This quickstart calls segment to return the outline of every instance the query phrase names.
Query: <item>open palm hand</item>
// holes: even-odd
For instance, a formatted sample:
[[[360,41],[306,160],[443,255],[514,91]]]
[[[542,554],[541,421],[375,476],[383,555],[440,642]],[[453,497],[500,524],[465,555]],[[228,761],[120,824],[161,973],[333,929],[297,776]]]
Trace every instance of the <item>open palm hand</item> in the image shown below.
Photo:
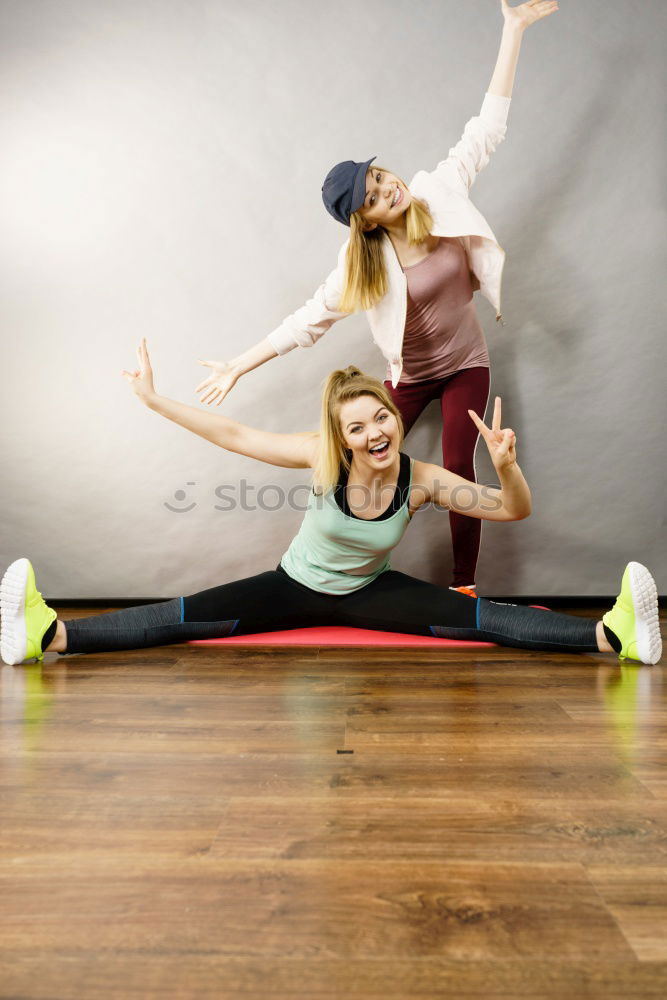
[[[506,24],[523,30],[535,22],[548,16],[559,9],[557,0],[530,0],[512,8],[506,0],[501,0],[502,13]]]

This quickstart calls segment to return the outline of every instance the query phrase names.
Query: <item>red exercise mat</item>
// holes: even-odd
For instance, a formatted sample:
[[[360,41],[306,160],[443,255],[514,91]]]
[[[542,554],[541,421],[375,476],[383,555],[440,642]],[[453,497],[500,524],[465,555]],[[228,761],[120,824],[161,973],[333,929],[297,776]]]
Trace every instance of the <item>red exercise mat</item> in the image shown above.
[[[189,644],[202,646],[227,645],[246,646],[250,645],[319,646],[355,646],[370,647],[374,646],[397,647],[428,647],[433,648],[446,646],[474,648],[493,647],[494,643],[477,641],[448,639],[436,637],[389,632],[341,626],[323,626],[259,633],[255,634],[198,640],[190,640]]]

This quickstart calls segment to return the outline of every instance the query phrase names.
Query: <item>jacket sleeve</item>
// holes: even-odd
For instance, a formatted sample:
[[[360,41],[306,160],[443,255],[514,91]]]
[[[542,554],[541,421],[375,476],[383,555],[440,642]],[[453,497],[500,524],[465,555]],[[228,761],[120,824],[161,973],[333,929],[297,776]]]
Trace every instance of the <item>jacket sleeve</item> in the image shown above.
[[[451,186],[464,186],[466,191],[470,189],[478,173],[489,163],[490,155],[505,138],[507,117],[511,98],[486,93],[479,115],[472,118],[467,122],[462,136],[458,143],[450,149],[446,159],[439,163],[433,173]]]
[[[337,267],[332,271],[307,302],[295,312],[289,316],[273,331],[268,335],[268,339],[279,355],[286,354],[297,346],[306,347],[313,346],[317,341],[334,323],[351,313],[338,311],[338,304],[342,296],[345,274],[345,256],[349,241],[347,241],[339,253]]]

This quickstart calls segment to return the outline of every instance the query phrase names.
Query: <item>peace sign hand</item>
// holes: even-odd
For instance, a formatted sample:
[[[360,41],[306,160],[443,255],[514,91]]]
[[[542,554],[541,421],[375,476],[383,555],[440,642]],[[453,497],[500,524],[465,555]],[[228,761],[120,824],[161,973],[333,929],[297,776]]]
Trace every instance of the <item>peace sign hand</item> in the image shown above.
[[[136,395],[140,398],[142,402],[147,403],[156,395],[154,386],[152,369],[146,345],[146,338],[143,338],[141,343],[137,348],[137,357],[140,368],[132,371],[124,370],[121,373],[126,379],[131,386]]]
[[[507,471],[516,464],[516,436],[513,430],[509,428],[501,429],[501,397],[497,396],[495,401],[492,425],[489,429],[474,411],[468,410],[469,414],[485,441],[494,466],[498,473]]]

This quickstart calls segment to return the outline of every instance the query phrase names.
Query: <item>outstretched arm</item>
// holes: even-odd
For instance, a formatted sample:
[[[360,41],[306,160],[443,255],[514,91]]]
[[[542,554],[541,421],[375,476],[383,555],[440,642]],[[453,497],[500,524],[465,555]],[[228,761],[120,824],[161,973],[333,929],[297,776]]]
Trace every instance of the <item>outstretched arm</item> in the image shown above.
[[[479,114],[468,121],[461,138],[455,146],[450,149],[446,159],[437,164],[435,174],[449,185],[469,190],[480,172],[488,165],[491,155],[504,139],[516,67],[523,33],[528,26],[556,11],[558,7],[556,0],[532,0],[511,8],[506,0],[501,0],[504,23],[500,47],[494,72]]]
[[[137,349],[139,369],[121,372],[135,393],[147,407],[188,430],[229,451],[247,456],[276,466],[292,468],[311,468],[316,462],[319,434],[313,432],[307,433],[279,434],[255,429],[221,415],[209,413],[160,395],[155,390],[152,370],[145,339]]]
[[[200,363],[212,369],[212,373],[197,386],[195,391],[200,394],[200,402],[208,404],[214,402],[219,405],[241,376],[253,370],[279,354],[267,338],[263,340],[228,362],[222,362],[198,359]]]
[[[503,97],[511,98],[516,69],[523,33],[528,26],[558,10],[558,0],[531,0],[512,8],[506,0],[501,0],[504,23],[499,53],[493,75],[488,88],[488,93]]]
[[[339,252],[337,266],[304,305],[282,322],[280,326],[261,341],[230,362],[199,361],[212,369],[212,373],[197,386],[196,392],[201,394],[200,399],[202,403],[219,405],[241,376],[279,355],[287,353],[298,346],[311,347],[336,322],[349,314],[338,310],[338,304],[341,298],[345,276],[345,258],[347,247],[347,240]]]

